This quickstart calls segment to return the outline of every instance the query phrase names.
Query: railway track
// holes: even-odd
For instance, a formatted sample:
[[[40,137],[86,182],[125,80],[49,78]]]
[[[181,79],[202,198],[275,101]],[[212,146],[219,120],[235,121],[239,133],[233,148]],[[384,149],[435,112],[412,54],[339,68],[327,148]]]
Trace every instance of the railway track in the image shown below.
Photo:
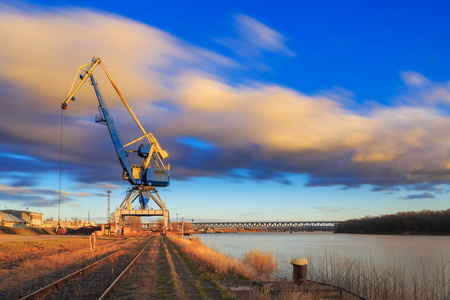
[[[143,242],[135,244],[119,250],[110,255],[95,262],[37,290],[19,299],[105,299],[114,287],[139,258],[146,249],[150,245],[155,241],[156,236],[154,235],[147,239]]]
[[[0,258],[0,268],[9,269],[22,262],[27,260],[39,258],[43,256],[52,255],[63,253],[67,253],[81,250],[86,248],[86,245],[78,245],[80,246],[66,247],[68,248],[58,249],[44,250],[37,253],[28,253],[20,257],[16,258],[3,258],[5,257]],[[105,245],[118,246],[125,243],[123,240],[119,240],[112,242],[109,240],[105,240],[97,239],[96,246],[97,247]]]
[[[110,251],[101,258],[95,260],[88,260],[83,257],[85,252],[80,252],[78,256],[71,256],[74,260],[66,270],[54,268],[54,272],[44,272],[40,277],[36,277],[30,281],[21,281],[17,275],[17,280],[9,280],[10,284],[0,292],[0,299],[120,299],[235,299],[217,280],[214,276],[204,271],[167,238],[158,235],[129,238],[119,251]],[[32,273],[40,267],[29,264],[30,268],[21,271]]]
[[[171,242],[165,237],[158,237],[147,252],[133,269],[114,289],[108,298],[113,299],[211,299],[238,299],[231,295],[223,288],[208,274],[202,270],[197,264],[187,257]]]

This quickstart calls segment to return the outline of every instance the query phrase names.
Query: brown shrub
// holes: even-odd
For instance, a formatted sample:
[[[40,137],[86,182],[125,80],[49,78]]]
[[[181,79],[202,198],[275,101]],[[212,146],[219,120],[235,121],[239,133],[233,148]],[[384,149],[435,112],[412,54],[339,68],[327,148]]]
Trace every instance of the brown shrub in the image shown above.
[[[260,250],[253,250],[246,252],[241,260],[243,264],[248,266],[255,271],[257,278],[262,279],[268,279],[277,272],[278,262],[273,256],[272,252],[264,252]]]

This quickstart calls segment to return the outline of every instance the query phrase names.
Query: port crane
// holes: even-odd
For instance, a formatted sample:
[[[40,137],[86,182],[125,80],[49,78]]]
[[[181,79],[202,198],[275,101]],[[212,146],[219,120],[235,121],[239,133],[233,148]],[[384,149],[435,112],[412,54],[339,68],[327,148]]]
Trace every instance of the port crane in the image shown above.
[[[75,95],[84,83],[89,79],[93,87],[99,104],[98,109],[99,113],[95,119],[96,123],[107,125],[119,161],[122,168],[122,178],[131,184],[131,188],[128,189],[126,196],[119,208],[115,212],[116,232],[120,232],[124,225],[124,220],[126,216],[162,216],[164,220],[164,226],[166,230],[168,226],[169,213],[164,203],[161,199],[156,188],[157,187],[167,187],[170,183],[170,164],[165,165],[163,161],[169,154],[162,148],[157,140],[152,133],[147,133],[126,101],[106,69],[100,58],[94,57],[90,63],[80,66],[74,79],[66,99],[60,107],[64,110],[68,108],[68,104],[71,100],[75,100]],[[97,66],[101,66],[104,72],[125,106],[142,132],[142,136],[124,145],[118,135],[113,120],[94,77],[93,72]],[[138,164],[132,164],[129,159],[130,154],[136,155],[142,159],[142,163]],[[151,198],[160,209],[149,209],[149,202]],[[137,198],[139,201],[140,209],[133,209],[132,204]],[[139,143],[135,150],[128,150],[132,146],[142,141],[146,141],[143,143]],[[78,84],[75,87],[75,83],[79,80]]]

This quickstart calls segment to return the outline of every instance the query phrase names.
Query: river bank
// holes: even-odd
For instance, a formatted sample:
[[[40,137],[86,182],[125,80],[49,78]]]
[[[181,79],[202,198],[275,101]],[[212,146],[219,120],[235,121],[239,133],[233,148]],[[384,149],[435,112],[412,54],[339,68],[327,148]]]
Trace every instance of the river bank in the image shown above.
[[[316,233],[250,233],[246,234],[225,234],[197,235],[204,244],[222,253],[238,259],[253,248],[272,252],[278,261],[279,269],[276,276],[280,278],[290,278],[292,273],[289,261],[293,258],[304,257],[308,259],[308,279],[329,283],[344,287],[370,299],[443,299],[450,295],[450,238],[443,236],[410,236]],[[396,290],[388,297],[389,290]]]
[[[113,295],[126,298],[179,299],[284,299],[288,297],[298,299],[316,299],[304,295],[320,295],[326,299],[332,293],[339,293],[339,289],[309,284],[302,285],[303,293],[289,281],[265,282],[271,278],[270,273],[276,267],[267,255],[256,253],[250,257],[263,262],[263,270],[253,269],[252,264],[224,256],[203,245],[197,240],[182,239],[178,236],[163,236],[154,233],[125,237],[106,237],[98,238],[96,249],[89,248],[88,237],[78,237],[74,239],[68,239],[45,241],[10,242],[0,243],[0,299],[18,299],[29,293],[68,275],[85,266],[116,251],[123,254],[120,258],[105,264],[94,274],[103,281],[121,271],[117,262],[128,259],[129,253],[120,249],[157,237],[142,256],[134,269],[125,276],[123,283],[113,290]],[[84,284],[75,290],[78,296],[96,293],[94,290],[85,289]],[[214,259],[205,264],[205,257]],[[74,285],[68,282],[64,290]],[[102,289],[96,286],[95,290]],[[308,288],[308,293],[304,292]]]
[[[423,235],[450,235],[450,209],[437,211],[425,210],[417,212],[412,211],[408,212],[399,212],[395,214],[376,216],[369,216],[362,218],[349,220],[337,223],[336,228],[336,233],[350,233],[373,234],[400,234]]]

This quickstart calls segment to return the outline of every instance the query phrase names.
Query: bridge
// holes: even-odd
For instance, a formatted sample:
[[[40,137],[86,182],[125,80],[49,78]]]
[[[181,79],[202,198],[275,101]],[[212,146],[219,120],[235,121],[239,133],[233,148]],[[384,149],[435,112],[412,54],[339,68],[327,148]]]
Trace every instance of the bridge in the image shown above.
[[[278,230],[282,229],[287,230],[325,230],[334,231],[337,221],[274,221],[270,222],[196,222],[192,223],[193,229],[230,229],[234,228],[239,229],[246,229],[250,230],[255,229]]]

